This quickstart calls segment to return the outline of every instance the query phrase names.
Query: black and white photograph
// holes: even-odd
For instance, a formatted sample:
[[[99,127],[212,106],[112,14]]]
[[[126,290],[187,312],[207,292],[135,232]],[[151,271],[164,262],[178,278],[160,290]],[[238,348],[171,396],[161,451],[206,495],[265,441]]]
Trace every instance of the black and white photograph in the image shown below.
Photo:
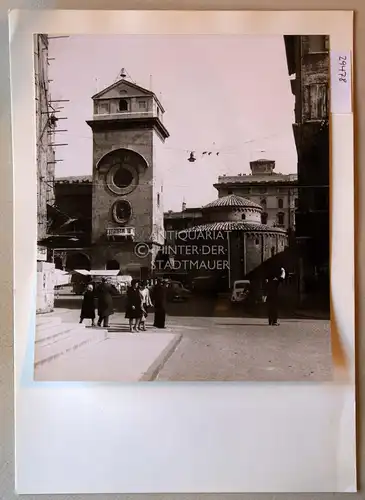
[[[330,36],[319,35],[62,35],[34,34],[34,82],[35,88],[38,234],[37,239],[37,308],[34,353],[34,379],[38,381],[162,382],[257,381],[315,382],[330,381],[336,360],[331,339],[330,304],[330,195],[329,124]]]

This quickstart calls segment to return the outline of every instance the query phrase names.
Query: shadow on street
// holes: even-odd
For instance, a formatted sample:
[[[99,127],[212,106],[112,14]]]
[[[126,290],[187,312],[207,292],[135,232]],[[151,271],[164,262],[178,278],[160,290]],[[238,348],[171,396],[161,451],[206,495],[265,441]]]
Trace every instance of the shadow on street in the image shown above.
[[[189,317],[213,317],[262,318],[266,318],[266,308],[265,304],[257,304],[250,307],[246,304],[232,306],[228,297],[210,297],[194,296],[185,302],[168,302],[167,307],[167,312],[168,316]],[[279,317],[283,319],[296,319],[300,318],[329,320],[329,311],[294,310],[286,306],[285,301],[283,301],[280,308]],[[55,307],[60,308],[81,310],[82,296],[71,294],[60,294],[55,299]],[[114,311],[121,313],[125,312],[125,297],[114,297]]]

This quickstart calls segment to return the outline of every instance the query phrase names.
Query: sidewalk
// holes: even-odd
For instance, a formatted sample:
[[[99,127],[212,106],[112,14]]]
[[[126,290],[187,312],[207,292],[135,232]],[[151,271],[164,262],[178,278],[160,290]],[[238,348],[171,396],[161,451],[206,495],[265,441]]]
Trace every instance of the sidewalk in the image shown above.
[[[147,332],[130,333],[126,324],[112,324],[106,338],[95,343],[89,344],[66,353],[61,356],[41,364],[35,368],[35,381],[76,381],[119,382],[130,382],[154,380],[158,372],[177,347],[183,335],[174,332],[168,328],[162,331],[149,327]],[[76,321],[79,314],[78,310],[58,309],[46,315],[50,317],[59,317],[63,322]],[[88,327],[84,331],[94,332],[100,330]],[[77,330],[74,335],[78,335]]]

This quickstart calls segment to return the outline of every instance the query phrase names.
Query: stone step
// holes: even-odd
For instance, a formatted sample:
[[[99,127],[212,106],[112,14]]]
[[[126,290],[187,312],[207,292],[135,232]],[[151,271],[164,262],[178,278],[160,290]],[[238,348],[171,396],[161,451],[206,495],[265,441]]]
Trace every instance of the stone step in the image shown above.
[[[58,339],[71,331],[75,331],[76,332],[81,333],[85,330],[85,326],[73,323],[62,323],[59,325],[55,325],[50,328],[46,331],[46,330],[41,331],[40,334],[36,336],[35,344],[40,346],[49,344],[58,340]]]
[[[86,325],[74,323],[64,323],[60,322],[62,323],[52,325],[47,328],[40,328],[36,327],[35,343],[43,342],[45,340],[55,338],[71,329],[77,328],[79,330],[84,330]]]
[[[45,329],[54,325],[59,325],[62,321],[60,317],[54,316],[50,316],[46,317],[44,316],[38,317],[37,315],[36,320],[36,326],[37,330],[41,330]]]
[[[89,344],[104,341],[107,337],[108,333],[105,329],[81,328],[79,327],[82,325],[74,324],[73,328],[69,323],[68,329],[57,335],[52,337],[48,337],[35,344],[34,365],[36,368],[46,363],[56,359],[65,354],[73,351]]]

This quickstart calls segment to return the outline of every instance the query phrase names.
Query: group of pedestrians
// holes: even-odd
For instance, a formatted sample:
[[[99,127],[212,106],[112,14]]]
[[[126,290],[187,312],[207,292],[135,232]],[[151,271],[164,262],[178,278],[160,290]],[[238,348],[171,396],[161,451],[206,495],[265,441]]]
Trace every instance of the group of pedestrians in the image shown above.
[[[142,331],[146,331],[145,322],[151,307],[154,307],[154,322],[153,326],[157,328],[165,328],[166,310],[166,288],[162,280],[157,280],[156,285],[149,282],[136,280],[132,280],[131,285],[127,291],[127,300],[125,317],[129,320],[129,327],[131,332]]]
[[[93,283],[89,283],[83,296],[80,318],[80,323],[83,323],[84,319],[91,319],[91,326],[95,327],[95,320],[96,316],[95,311],[97,304],[98,318],[97,326],[109,327],[109,317],[114,313],[113,304],[113,289],[107,282],[106,278],[102,278],[101,284],[96,287]]]
[[[129,326],[130,332],[146,331],[146,319],[151,308],[154,307],[154,322],[153,326],[160,329],[165,328],[166,314],[166,287],[163,280],[156,280],[156,282],[139,280],[133,279],[127,290],[126,299],[126,309],[125,316],[129,321]],[[91,326],[95,327],[95,321],[96,317],[95,310],[97,306],[98,317],[97,326],[106,328],[109,327],[109,318],[114,313],[113,300],[113,289],[108,283],[106,278],[103,278],[101,284],[96,287],[93,283],[88,284],[85,292],[83,296],[80,318],[80,324],[86,319],[91,319]]]

